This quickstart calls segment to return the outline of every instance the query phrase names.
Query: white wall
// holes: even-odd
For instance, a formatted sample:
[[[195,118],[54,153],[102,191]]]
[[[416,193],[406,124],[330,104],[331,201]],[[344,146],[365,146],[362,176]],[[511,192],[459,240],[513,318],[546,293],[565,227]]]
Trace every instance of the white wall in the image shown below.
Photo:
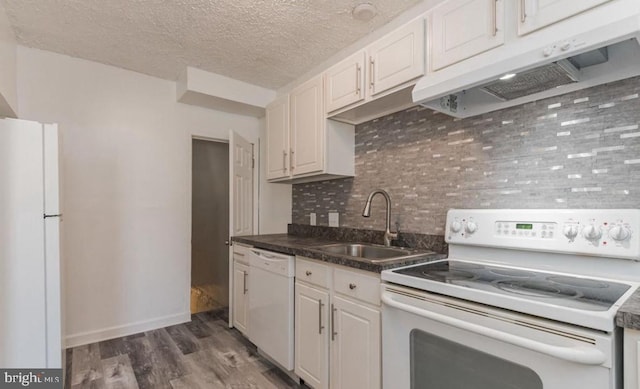
[[[230,128],[257,145],[260,123],[259,119],[214,111],[175,102],[175,83],[112,67],[48,52],[18,46],[18,76],[19,116],[25,119],[59,123],[62,136],[63,213],[63,265],[65,274],[66,324],[67,345],[71,346],[189,320],[191,161],[191,139],[193,135],[227,141]]]
[[[0,117],[16,117],[17,109],[16,64],[16,52],[17,48],[16,41],[4,8],[0,4]]]

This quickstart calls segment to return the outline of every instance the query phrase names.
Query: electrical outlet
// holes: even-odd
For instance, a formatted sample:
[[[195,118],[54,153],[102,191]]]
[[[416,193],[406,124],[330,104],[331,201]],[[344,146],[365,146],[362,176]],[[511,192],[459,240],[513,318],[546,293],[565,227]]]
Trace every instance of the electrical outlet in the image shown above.
[[[315,226],[316,224],[316,213],[310,213],[310,225]]]
[[[338,227],[339,225],[339,213],[335,212],[329,212],[328,215],[328,222],[330,227]]]

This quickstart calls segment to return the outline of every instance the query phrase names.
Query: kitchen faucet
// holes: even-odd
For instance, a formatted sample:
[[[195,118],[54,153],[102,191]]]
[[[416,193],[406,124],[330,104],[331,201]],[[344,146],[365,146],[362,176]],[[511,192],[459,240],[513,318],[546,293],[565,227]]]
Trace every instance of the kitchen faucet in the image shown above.
[[[398,232],[390,232],[391,220],[391,214],[390,210],[391,206],[391,202],[389,194],[385,190],[381,189],[374,189],[369,195],[366,202],[362,215],[364,217],[370,217],[371,213],[371,204],[373,197],[377,194],[382,194],[386,201],[386,228],[384,236],[384,245],[388,247],[391,245],[391,241],[398,238]]]

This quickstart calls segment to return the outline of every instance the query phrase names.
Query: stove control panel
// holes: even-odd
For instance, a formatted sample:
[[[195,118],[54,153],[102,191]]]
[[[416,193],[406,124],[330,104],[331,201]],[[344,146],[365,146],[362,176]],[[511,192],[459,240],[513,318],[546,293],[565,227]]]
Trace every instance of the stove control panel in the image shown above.
[[[478,210],[451,209],[448,214],[445,240],[450,244],[471,245],[589,255],[596,255],[640,260],[640,209],[619,209],[597,210],[580,209]]]
[[[557,223],[536,222],[496,221],[494,225],[496,235],[506,237],[530,238],[533,239],[539,238],[540,239],[553,239],[557,232]]]

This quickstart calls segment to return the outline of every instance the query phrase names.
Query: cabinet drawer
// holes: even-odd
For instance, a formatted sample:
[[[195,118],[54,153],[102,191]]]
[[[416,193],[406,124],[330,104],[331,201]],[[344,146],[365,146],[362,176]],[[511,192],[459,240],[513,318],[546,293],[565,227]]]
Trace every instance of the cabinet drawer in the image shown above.
[[[330,285],[331,269],[327,266],[314,262],[298,258],[297,256],[296,261],[296,280],[306,282],[329,289]]]
[[[369,276],[359,273],[341,269],[335,269],[334,274],[334,291],[341,294],[378,306],[380,305],[380,278]]]
[[[246,246],[235,243],[232,247],[233,247],[233,260],[244,264],[247,265],[249,264],[249,255],[251,247],[250,246]]]

